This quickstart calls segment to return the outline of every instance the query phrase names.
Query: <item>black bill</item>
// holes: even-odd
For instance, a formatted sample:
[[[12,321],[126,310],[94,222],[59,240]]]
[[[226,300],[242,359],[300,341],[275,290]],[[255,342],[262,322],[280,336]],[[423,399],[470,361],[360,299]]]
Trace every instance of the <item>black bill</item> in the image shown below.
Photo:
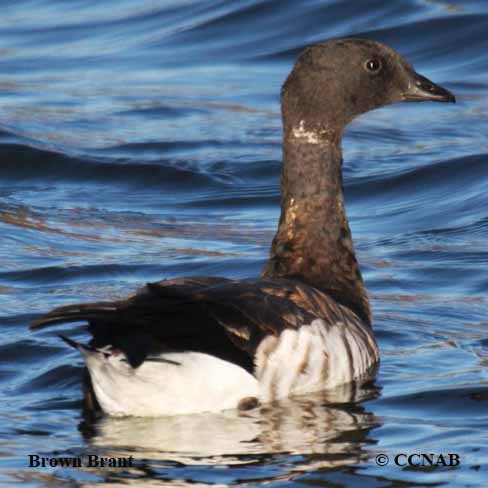
[[[455,96],[448,90],[434,83],[425,77],[413,71],[411,76],[411,80],[407,90],[404,95],[406,101],[418,102],[419,101],[427,101],[448,102],[455,103],[456,101]]]

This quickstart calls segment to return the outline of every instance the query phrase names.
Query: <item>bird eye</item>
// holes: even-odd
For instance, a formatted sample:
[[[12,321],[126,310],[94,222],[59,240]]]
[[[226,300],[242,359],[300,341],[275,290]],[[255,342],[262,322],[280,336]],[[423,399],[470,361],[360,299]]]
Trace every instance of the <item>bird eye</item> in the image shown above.
[[[376,73],[380,71],[382,64],[380,60],[376,58],[374,58],[367,61],[366,61],[365,65],[366,69],[372,73]]]

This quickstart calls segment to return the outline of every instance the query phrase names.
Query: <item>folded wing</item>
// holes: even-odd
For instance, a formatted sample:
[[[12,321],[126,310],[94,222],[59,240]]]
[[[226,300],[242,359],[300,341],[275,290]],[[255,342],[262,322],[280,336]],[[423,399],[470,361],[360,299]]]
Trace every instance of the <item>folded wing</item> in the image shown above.
[[[328,323],[351,322],[362,324],[356,315],[348,309],[338,304],[327,295],[312,287],[287,279],[267,279],[243,281],[236,281],[218,277],[193,277],[168,280],[148,284],[135,295],[125,300],[71,305],[55,309],[32,324],[31,328],[40,328],[62,323],[85,321],[89,323],[89,331],[93,335],[92,346],[103,347],[109,344],[125,352],[130,363],[135,367],[139,366],[148,355],[162,351],[180,351],[189,350],[207,353],[240,365],[250,372],[254,369],[253,359],[259,343],[268,335],[278,336],[286,329],[297,329],[320,317]]]

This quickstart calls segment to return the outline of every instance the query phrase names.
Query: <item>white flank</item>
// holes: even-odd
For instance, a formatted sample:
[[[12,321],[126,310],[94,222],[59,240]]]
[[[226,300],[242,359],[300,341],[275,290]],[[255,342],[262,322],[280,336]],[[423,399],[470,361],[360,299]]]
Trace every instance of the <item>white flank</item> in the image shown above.
[[[278,336],[270,335],[259,344],[255,357],[256,377],[237,365],[207,354],[195,352],[163,353],[154,360],[146,360],[137,368],[132,368],[123,353],[113,355],[109,346],[100,352],[80,348],[89,370],[96,396],[104,412],[114,416],[158,416],[213,412],[237,408],[241,398],[256,397],[263,403],[287,397],[330,389],[363,377],[379,358],[377,347],[371,329],[352,322],[338,322],[331,324],[317,318],[310,324],[296,329],[286,329]]]
[[[355,324],[339,322],[330,325],[317,318],[310,325],[302,326],[299,330],[286,329],[278,338],[271,336],[264,339],[259,346],[255,357],[256,371],[260,389],[259,398],[263,403],[293,395],[301,394],[333,388],[339,385],[348,383],[365,375],[368,371],[380,358],[372,332],[368,329]]]
[[[158,358],[166,361],[145,361],[137,368],[132,368],[126,360],[124,354],[106,356],[102,353],[82,350],[90,374],[97,399],[105,413],[116,416],[160,416],[215,411],[237,408],[239,401],[246,396],[258,397],[258,385],[256,379],[243,368],[210,355],[196,352],[170,353],[163,354]]]

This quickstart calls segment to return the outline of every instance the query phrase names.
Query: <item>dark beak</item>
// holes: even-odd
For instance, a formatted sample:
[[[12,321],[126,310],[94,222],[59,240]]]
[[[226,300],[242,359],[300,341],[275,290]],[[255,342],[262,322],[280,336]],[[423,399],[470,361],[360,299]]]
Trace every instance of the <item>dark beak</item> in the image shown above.
[[[425,77],[413,71],[410,74],[409,84],[407,90],[404,94],[404,100],[414,102],[425,101],[448,102],[455,103],[456,101],[455,96],[448,90],[434,83]]]

